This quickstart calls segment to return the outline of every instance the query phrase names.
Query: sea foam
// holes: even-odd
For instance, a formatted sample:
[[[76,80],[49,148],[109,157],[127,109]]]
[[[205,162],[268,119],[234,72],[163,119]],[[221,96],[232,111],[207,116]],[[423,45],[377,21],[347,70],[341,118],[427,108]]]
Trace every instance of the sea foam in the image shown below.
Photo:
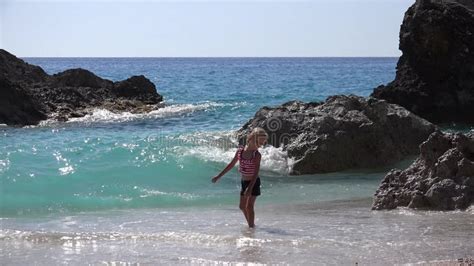
[[[287,175],[291,172],[294,160],[288,156],[286,151],[284,151],[282,147],[277,148],[269,145],[259,149],[262,157],[260,168],[263,171],[275,173],[279,175]],[[237,148],[223,149],[218,147],[206,146],[184,147],[180,146],[176,152],[180,153],[184,156],[193,156],[205,161],[217,162],[222,163],[227,163],[231,162],[236,152]]]
[[[171,104],[147,113],[141,113],[121,112],[119,113],[110,111],[106,109],[96,108],[98,109],[93,109],[91,114],[88,114],[82,117],[77,117],[71,118],[65,123],[92,123],[96,122],[109,123],[123,122],[141,119],[154,119],[178,116],[188,114],[198,111],[211,111],[217,108],[229,106],[229,107],[236,108],[246,104],[245,102],[229,103],[221,103],[209,101],[205,101],[203,102],[190,104]],[[38,126],[48,126],[60,123],[54,119],[49,119],[40,122]]]

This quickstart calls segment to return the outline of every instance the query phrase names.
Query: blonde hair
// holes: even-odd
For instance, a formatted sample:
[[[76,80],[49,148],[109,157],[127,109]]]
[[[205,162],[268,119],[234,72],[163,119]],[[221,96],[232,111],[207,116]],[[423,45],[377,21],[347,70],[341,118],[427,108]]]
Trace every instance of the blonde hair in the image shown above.
[[[265,136],[267,140],[268,139],[268,135],[264,129],[260,127],[255,127],[247,136],[247,140],[246,138],[247,143],[252,139],[259,136]]]

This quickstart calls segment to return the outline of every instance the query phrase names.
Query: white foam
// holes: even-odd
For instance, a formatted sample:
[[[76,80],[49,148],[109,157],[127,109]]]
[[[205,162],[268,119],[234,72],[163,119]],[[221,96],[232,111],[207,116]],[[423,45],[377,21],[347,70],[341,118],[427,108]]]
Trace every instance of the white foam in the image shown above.
[[[141,189],[141,192],[145,193],[139,196],[142,198],[143,198],[155,196],[159,196],[161,195],[165,196],[169,196],[186,199],[190,200],[198,198],[198,196],[194,194],[187,193],[181,192],[166,192],[157,190]]]
[[[470,205],[466,210],[466,212],[473,214],[474,214],[474,204]]]
[[[236,149],[232,149],[224,150],[220,148],[216,147],[202,146],[190,147],[186,147],[178,146],[175,150],[177,154],[182,154],[185,156],[189,156],[196,157],[205,161],[219,162],[224,163],[229,163],[233,159]]]
[[[268,145],[263,148],[259,149],[259,150],[262,155],[261,169],[271,171],[284,174],[289,174],[291,171],[294,163],[294,159],[289,157],[286,151],[283,151],[283,147],[276,148],[275,146]]]
[[[51,232],[47,231],[39,231],[0,229],[0,240],[18,240],[41,241],[46,241],[50,242],[57,241],[63,244],[65,243],[72,244],[71,242],[76,242],[96,240],[113,240],[117,241],[122,240],[150,240],[161,241],[192,242],[201,245],[211,246],[220,245],[233,242],[235,238],[231,236],[193,232],[182,232],[170,231],[151,233],[138,233],[113,231],[91,232],[73,232],[55,231]],[[119,228],[124,228],[123,223],[119,226]]]
[[[215,260],[210,259],[195,257],[181,257],[177,258],[181,261],[186,262],[185,264],[189,264],[194,265],[194,264],[199,265],[229,265],[244,266],[242,265],[252,266],[267,265],[263,263],[262,263],[243,261],[235,261]]]
[[[291,172],[294,160],[288,156],[286,151],[283,151],[282,147],[277,148],[269,145],[259,149],[262,157],[260,168],[261,170],[275,173],[282,175],[287,175]],[[204,146],[196,146],[190,147],[178,146],[175,151],[184,156],[189,156],[196,157],[202,160],[207,161],[223,163],[229,163],[233,158],[236,152],[237,148],[223,149],[219,147],[202,145]]]
[[[82,123],[105,122],[122,122],[146,118],[160,118],[177,116],[192,113],[198,111],[210,111],[215,109],[215,108],[228,106],[237,107],[247,104],[245,102],[229,103],[220,103],[208,101],[192,104],[172,104],[147,113],[139,113],[123,112],[117,113],[104,109],[93,109],[91,114],[86,115],[82,117],[70,118],[66,123],[82,122]],[[40,122],[38,126],[46,126],[59,123],[54,119],[49,119]]]
[[[137,115],[130,113],[131,112],[115,113],[105,109],[94,109],[92,113],[84,116],[85,117],[71,118],[66,122],[117,122],[130,120],[137,116]]]
[[[244,236],[237,239],[236,240],[236,245],[238,248],[247,247],[261,247],[264,243],[271,242],[271,240],[269,239],[261,239],[250,237],[246,237]]]
[[[165,117],[176,116],[197,111],[210,109],[210,108],[222,106],[223,105],[218,103],[212,102],[206,102],[198,104],[179,104],[167,106],[150,112],[149,113],[135,114],[128,112],[116,113],[103,109],[98,109],[94,110],[92,114],[77,118],[72,118],[67,121],[69,122],[120,122],[129,121],[134,119],[149,118],[161,118]]]
[[[188,134],[182,134],[174,138],[177,140],[185,143],[199,145],[211,145],[219,147],[235,147],[238,143],[235,131],[229,130],[231,131],[223,131],[201,132],[195,132]],[[226,146],[229,145],[231,146]]]

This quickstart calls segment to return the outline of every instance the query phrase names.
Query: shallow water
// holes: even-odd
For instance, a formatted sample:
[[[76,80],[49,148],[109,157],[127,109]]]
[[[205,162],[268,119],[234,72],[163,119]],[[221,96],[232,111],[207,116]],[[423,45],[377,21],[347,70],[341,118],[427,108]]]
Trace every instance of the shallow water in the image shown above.
[[[1,220],[3,229],[0,234],[1,261],[7,264],[23,264],[33,261],[44,264],[68,262],[72,264],[125,263],[150,264],[158,263],[173,264],[246,264],[356,264],[363,265],[412,263],[436,260],[453,260],[472,257],[474,248],[472,234],[474,227],[473,210],[462,212],[420,212],[412,210],[370,211],[371,198],[362,198],[319,203],[286,204],[256,203],[256,229],[249,229],[243,222],[243,216],[236,207],[223,207],[123,210],[96,213],[92,212],[33,218],[5,218]]]

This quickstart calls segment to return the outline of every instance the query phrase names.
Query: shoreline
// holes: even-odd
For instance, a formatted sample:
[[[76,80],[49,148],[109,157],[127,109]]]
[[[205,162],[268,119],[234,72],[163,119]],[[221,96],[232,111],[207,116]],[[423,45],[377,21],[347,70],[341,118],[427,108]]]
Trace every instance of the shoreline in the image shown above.
[[[289,263],[304,264],[308,263],[351,264],[359,263],[359,265],[385,263],[396,265],[431,265],[421,263],[435,263],[456,262],[458,258],[471,258],[469,252],[474,246],[468,241],[470,225],[465,223],[474,213],[452,212],[418,212],[411,210],[387,211],[372,211],[364,207],[348,207],[343,204],[341,209],[328,207],[320,208],[277,206],[266,208],[256,205],[257,228],[253,230],[248,229],[237,206],[230,208],[215,207],[202,209],[154,210],[119,211],[107,214],[101,212],[59,217],[52,219],[21,219],[20,223],[1,219],[4,228],[13,228],[13,232],[1,230],[0,248],[4,251],[0,257],[7,265],[21,263],[24,258],[44,265],[67,259],[72,263],[96,263],[116,261],[143,264],[158,262],[165,263],[244,263],[260,264]]]

